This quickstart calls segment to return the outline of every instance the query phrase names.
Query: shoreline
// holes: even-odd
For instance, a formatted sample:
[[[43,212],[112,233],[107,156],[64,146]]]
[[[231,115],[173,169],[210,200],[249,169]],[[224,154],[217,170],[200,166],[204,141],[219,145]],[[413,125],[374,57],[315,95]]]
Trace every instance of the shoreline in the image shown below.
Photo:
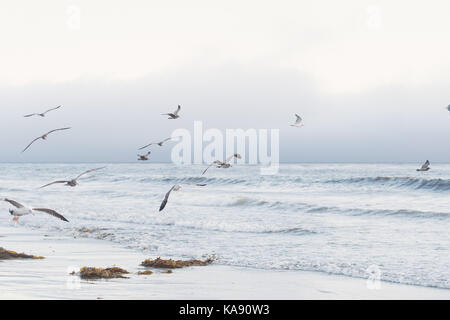
[[[139,264],[150,256],[103,240],[84,238],[74,238],[49,234],[36,230],[29,230],[23,227],[4,227],[0,228],[0,247],[28,254],[45,256],[44,260],[0,260],[0,299],[163,299],[172,300],[191,299],[195,300],[208,299],[254,299],[258,300],[271,299],[275,300],[316,299],[450,299],[450,290],[392,283],[381,281],[380,289],[367,289],[366,280],[349,277],[309,271],[279,270],[266,270],[220,265],[220,261],[211,265],[174,269],[171,275],[155,269],[152,275],[136,275],[146,269]],[[126,279],[95,280],[91,281],[82,280],[77,276],[71,276],[70,272],[83,266],[102,267],[118,266],[131,272]]]

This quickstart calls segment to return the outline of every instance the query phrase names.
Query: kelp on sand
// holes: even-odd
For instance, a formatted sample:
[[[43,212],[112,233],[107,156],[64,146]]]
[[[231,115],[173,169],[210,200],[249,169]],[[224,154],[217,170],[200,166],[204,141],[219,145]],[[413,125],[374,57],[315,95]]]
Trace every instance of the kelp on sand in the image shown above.
[[[7,250],[1,247],[0,248],[0,260],[22,259],[44,259],[44,257],[40,256],[29,255],[24,253],[18,253],[14,251],[10,250]]]
[[[168,268],[166,269],[180,268],[194,266],[205,266],[210,264],[216,260],[214,257],[210,257],[204,260],[190,259],[192,260],[176,260],[168,259],[166,260],[159,257],[153,260],[149,259],[144,260],[141,264],[141,266],[155,268]]]
[[[104,268],[86,267],[82,267],[79,272],[79,273],[74,272],[71,274],[77,274],[83,279],[101,279],[124,278],[128,278],[123,276],[123,274],[128,274],[130,273],[126,270],[118,267]]]

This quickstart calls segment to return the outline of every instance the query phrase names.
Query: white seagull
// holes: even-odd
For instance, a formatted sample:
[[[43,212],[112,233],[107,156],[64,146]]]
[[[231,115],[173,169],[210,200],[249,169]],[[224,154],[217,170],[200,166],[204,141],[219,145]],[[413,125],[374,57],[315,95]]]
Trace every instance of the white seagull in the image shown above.
[[[34,113],[23,116],[25,117],[29,117],[36,116],[45,117],[45,116],[47,113],[52,111],[55,110],[59,109],[62,106],[60,105],[54,108],[52,108],[42,113]]]
[[[161,114],[163,115],[167,115],[170,117],[167,119],[176,119],[180,117],[178,114],[179,110],[180,112],[181,107],[182,106],[178,105],[177,110],[176,110],[172,113]]]
[[[166,194],[160,206],[159,211],[162,211],[166,206],[170,195],[172,191],[178,191],[181,189],[181,185],[174,185]],[[207,185],[205,184],[194,184],[196,186],[200,186],[202,187]],[[186,183],[186,184],[191,185],[193,184],[191,184]]]
[[[17,222],[18,222],[20,217],[25,215],[32,214],[34,215],[34,211],[37,211],[44,212],[66,222],[69,222],[65,217],[55,211],[51,209],[43,208],[33,208],[25,206],[15,201],[10,199],[5,198],[1,200],[8,202],[16,208],[17,209],[10,209],[9,211],[12,216],[14,216],[13,220]]]
[[[424,163],[420,169],[416,169],[416,171],[427,171],[431,168],[429,166],[430,164],[430,163],[427,159],[425,163]]]
[[[26,151],[33,143],[40,139],[47,140],[49,134],[50,134],[57,131],[67,130],[71,128],[69,127],[65,128],[56,129],[52,130],[45,134],[35,139],[31,142],[29,144],[22,152],[22,153]]]
[[[38,189],[44,188],[51,185],[56,184],[64,183],[67,186],[74,187],[78,185],[78,184],[77,180],[84,175],[88,173],[92,172],[106,168],[107,167],[100,167],[102,168],[97,168],[88,170],[79,175],[74,179],[70,180],[61,180],[52,182],[41,187]]]
[[[145,161],[149,160],[148,156],[152,153],[151,152],[150,150],[146,155],[139,155],[138,153],[137,157],[138,155],[138,160],[141,161]]]
[[[178,138],[179,138],[179,136],[177,137],[170,137],[163,140],[159,142],[153,142],[146,145],[138,149],[140,150],[144,149],[150,146],[155,144],[160,146],[161,147],[162,147],[164,143],[173,139]]]
[[[301,127],[303,126],[302,119],[298,114],[295,114],[296,120],[294,124],[293,124],[289,126],[297,127]]]
[[[212,163],[203,171],[202,175],[204,175],[209,168],[215,164],[217,165],[217,168],[227,168],[231,167],[231,164],[229,162],[234,158],[241,159],[241,155],[236,153],[228,157],[225,162],[223,162],[219,160],[217,160]]]

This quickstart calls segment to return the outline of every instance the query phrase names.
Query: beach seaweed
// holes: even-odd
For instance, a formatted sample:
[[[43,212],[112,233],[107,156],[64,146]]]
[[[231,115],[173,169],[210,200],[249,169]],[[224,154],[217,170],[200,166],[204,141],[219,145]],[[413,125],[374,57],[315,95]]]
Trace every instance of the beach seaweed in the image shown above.
[[[105,269],[101,268],[89,267],[83,267],[80,269],[79,276],[83,279],[101,279],[124,278],[128,278],[123,276],[123,274],[129,274],[129,272],[128,271],[118,267],[105,268]],[[78,274],[74,272],[73,272],[72,274]]]
[[[150,275],[154,273],[150,270],[146,270],[144,271],[140,271],[136,274],[141,275]]]
[[[14,251],[10,250],[7,250],[1,247],[0,248],[0,260],[20,259],[44,259],[44,257],[40,256],[29,255],[24,253],[18,253]]]
[[[164,260],[159,257],[153,260],[149,259],[144,260],[141,264],[142,266],[156,268],[166,268],[170,269],[175,268],[180,268],[194,266],[205,266],[211,264],[211,263],[216,260],[212,257],[210,257],[205,260],[199,260],[195,259],[189,260],[171,260],[173,259]]]

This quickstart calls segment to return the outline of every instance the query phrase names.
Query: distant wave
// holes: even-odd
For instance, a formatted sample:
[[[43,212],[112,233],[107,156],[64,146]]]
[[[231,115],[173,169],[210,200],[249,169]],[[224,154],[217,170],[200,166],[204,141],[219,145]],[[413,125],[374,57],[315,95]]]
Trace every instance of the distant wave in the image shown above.
[[[450,213],[442,212],[424,211],[404,209],[393,210],[389,209],[373,209],[351,208],[328,207],[324,206],[315,206],[317,207],[312,207],[305,212],[310,213],[331,213],[352,215],[359,216],[369,215],[378,216],[399,216],[413,218],[439,218],[446,219],[450,218]]]
[[[302,202],[292,202],[268,201],[246,197],[240,197],[225,205],[229,207],[260,207],[270,209],[276,209],[282,211],[293,211],[297,213],[329,213],[349,215],[362,215],[399,216],[421,218],[450,218],[450,213],[444,212],[423,211],[404,209],[376,209],[354,208],[347,208],[332,206],[325,206],[310,204]]]
[[[148,177],[137,179],[134,177],[119,177],[112,179],[112,182],[122,182],[135,181],[141,183],[168,183],[173,184],[177,183],[181,184],[184,183],[195,183],[216,184],[220,184],[235,185],[239,184],[248,185],[252,182],[244,179],[226,178],[207,177],[195,176],[181,178],[176,176],[162,177],[154,176],[152,177]]]
[[[405,187],[412,188],[416,190],[427,189],[435,191],[446,191],[450,190],[450,179],[429,179],[409,177],[392,177],[381,176],[377,177],[361,177],[341,179],[329,180],[324,183],[332,183],[355,184],[365,184],[369,185],[373,184],[386,185],[394,187]]]

